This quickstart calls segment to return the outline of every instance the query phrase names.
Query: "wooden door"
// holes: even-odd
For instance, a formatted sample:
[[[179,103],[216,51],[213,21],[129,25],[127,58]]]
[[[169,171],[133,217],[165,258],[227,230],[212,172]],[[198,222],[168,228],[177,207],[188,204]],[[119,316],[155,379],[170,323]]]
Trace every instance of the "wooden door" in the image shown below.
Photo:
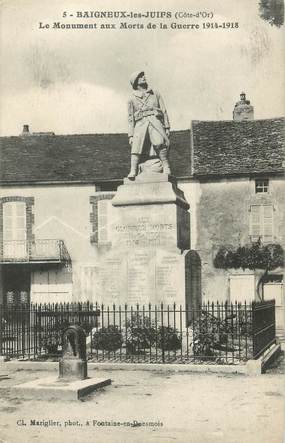
[[[275,313],[276,325],[276,336],[285,336],[285,305],[284,300],[283,281],[272,281],[264,284],[264,300],[268,300],[275,299],[276,307]]]
[[[65,268],[60,268],[58,269],[44,270],[40,271],[36,271],[32,273],[31,287],[31,300],[35,303],[51,303],[72,302],[72,274]]]
[[[255,274],[240,274],[236,275],[230,275],[230,301],[233,303],[237,302],[239,303],[243,303],[246,301],[247,303],[252,302],[255,298]]]

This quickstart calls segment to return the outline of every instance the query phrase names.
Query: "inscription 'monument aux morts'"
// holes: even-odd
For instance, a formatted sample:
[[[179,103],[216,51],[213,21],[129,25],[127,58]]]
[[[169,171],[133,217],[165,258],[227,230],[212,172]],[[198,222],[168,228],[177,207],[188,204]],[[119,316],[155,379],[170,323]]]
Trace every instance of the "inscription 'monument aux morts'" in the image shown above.
[[[174,225],[171,223],[152,223],[148,220],[143,221],[139,220],[137,224],[124,224],[122,223],[114,224],[113,228],[115,232],[120,235],[120,243],[126,246],[139,245],[143,246],[154,245],[158,246],[166,244],[169,242],[169,236],[170,232],[174,230]]]

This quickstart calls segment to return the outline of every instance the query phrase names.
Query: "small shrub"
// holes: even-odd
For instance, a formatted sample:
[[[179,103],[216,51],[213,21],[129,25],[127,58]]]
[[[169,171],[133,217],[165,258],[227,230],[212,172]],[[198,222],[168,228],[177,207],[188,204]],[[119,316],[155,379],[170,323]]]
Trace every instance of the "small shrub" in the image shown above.
[[[221,321],[217,318],[202,310],[201,315],[199,319],[195,321],[193,331],[193,349],[194,355],[205,358],[214,358],[217,350],[227,350],[228,352],[231,350],[228,346],[227,341],[227,333],[230,332],[226,322]]]
[[[101,328],[93,334],[93,347],[96,349],[110,351],[115,351],[121,347],[123,343],[123,339],[122,334],[119,330],[117,326],[111,325],[107,327],[103,327]]]
[[[144,353],[145,349],[149,349],[156,341],[156,330],[153,323],[148,316],[144,316],[135,312],[131,317],[131,319],[127,321],[127,331],[126,346],[127,352],[131,353],[136,354]]]
[[[55,337],[50,336],[50,337],[45,338],[42,342],[42,346],[45,350],[47,354],[51,356],[59,354],[59,349],[61,345],[60,342],[60,340],[56,340]]]
[[[169,326],[161,326],[158,331],[158,342],[157,344],[159,348],[166,350],[171,350],[175,351],[176,350],[181,349],[182,340],[178,336],[177,331],[173,328]]]
[[[94,326],[93,324],[87,321],[83,322],[78,322],[76,323],[77,325],[82,327],[83,328],[86,335],[87,337],[90,334]]]
[[[70,324],[66,319],[61,322],[57,322],[50,325],[47,332],[38,324],[38,330],[43,330],[43,334],[41,337],[40,343],[41,347],[45,350],[48,355],[54,355],[59,354],[62,347],[63,338],[63,334],[66,329]]]

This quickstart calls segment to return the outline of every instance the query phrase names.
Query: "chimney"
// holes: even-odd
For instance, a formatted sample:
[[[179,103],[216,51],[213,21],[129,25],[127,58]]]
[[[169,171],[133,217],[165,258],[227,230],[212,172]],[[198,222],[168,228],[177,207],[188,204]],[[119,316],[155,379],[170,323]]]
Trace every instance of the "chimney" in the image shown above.
[[[240,97],[240,101],[238,101],[235,105],[233,112],[233,120],[236,121],[243,121],[254,120],[254,109],[249,100],[246,100],[246,96],[245,92],[241,92]]]
[[[24,136],[31,135],[29,131],[29,125],[25,124],[24,123],[22,133],[19,135]]]
[[[20,135],[21,136],[55,136],[55,133],[51,131],[43,132],[30,132],[29,129],[29,125],[25,124],[23,125],[23,129]]]

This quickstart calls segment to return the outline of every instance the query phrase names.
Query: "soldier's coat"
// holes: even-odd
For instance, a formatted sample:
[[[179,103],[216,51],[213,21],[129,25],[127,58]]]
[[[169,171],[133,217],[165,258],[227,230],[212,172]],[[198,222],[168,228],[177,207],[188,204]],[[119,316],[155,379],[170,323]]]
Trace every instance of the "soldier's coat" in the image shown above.
[[[162,145],[169,146],[169,141],[165,131],[165,129],[170,129],[169,121],[165,105],[161,96],[158,92],[148,88],[144,95],[142,91],[134,91],[128,102],[128,118],[129,128],[128,133],[129,137],[133,137],[132,150],[132,154],[141,154],[142,152],[146,136],[149,135],[152,146],[156,146],[158,147]],[[140,111],[149,112],[154,111],[154,115],[145,116],[136,121],[136,119]]]

